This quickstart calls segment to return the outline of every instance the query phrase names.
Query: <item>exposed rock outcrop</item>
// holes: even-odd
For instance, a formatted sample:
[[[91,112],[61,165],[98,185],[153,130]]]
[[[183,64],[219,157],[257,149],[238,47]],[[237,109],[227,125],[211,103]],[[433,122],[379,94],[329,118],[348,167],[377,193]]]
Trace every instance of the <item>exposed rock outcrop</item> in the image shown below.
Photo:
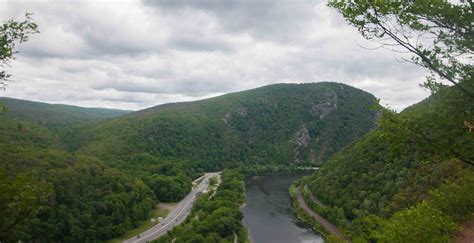
[[[333,91],[329,91],[331,92],[326,93],[325,101],[315,104],[311,107],[311,111],[310,111],[314,116],[320,118],[318,119],[322,119],[326,116],[331,112],[337,108],[338,97],[336,93]]]
[[[293,151],[294,153],[294,158],[297,163],[300,161],[300,155],[302,150],[308,147],[311,139],[309,135],[309,133],[306,127],[306,125],[303,125],[303,128],[298,131],[295,136],[294,142],[296,146],[295,147]]]
[[[305,125],[303,125],[303,128],[296,133],[296,137],[295,142],[298,148],[304,148],[308,146],[310,141],[310,138],[309,133]]]

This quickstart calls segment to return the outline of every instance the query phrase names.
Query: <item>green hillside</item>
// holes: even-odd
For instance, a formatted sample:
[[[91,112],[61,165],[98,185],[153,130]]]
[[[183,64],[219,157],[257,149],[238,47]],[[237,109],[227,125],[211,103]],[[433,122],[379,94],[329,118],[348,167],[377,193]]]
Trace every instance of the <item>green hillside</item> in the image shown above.
[[[358,139],[376,126],[377,112],[371,109],[377,102],[373,95],[346,85],[335,83],[316,83],[312,84],[278,84],[194,102],[167,104],[123,115],[127,111],[92,109],[8,99],[0,99],[8,107],[8,111],[0,113],[0,175],[1,193],[0,208],[9,208],[6,212],[1,211],[0,230],[0,240],[77,241],[81,242],[105,240],[116,237],[138,225],[157,202],[177,202],[189,192],[192,182],[201,172],[243,165],[289,165],[319,164],[340,148]]]
[[[472,163],[474,159],[474,133],[469,131],[463,122],[471,120],[474,114],[474,107],[471,100],[463,95],[455,88],[446,89],[420,103],[406,109],[400,114],[387,113],[383,117],[378,128],[365,136],[360,140],[337,153],[318,171],[312,176],[304,180],[317,198],[327,206],[315,209],[346,230],[353,238],[389,242],[445,242],[454,236],[460,224],[470,217],[474,211],[474,193],[472,189],[474,174]]]
[[[6,114],[9,116],[20,119],[41,124],[51,129],[57,129],[65,126],[69,126],[81,123],[96,121],[119,116],[131,112],[127,110],[108,109],[100,108],[85,108],[76,106],[57,104],[52,104],[2,97],[0,97],[0,103],[6,106],[8,112]]]
[[[126,111],[103,109],[94,109],[63,105],[56,105],[5,98],[0,98],[1,102],[8,110],[0,112],[0,196],[0,239],[5,242],[27,241],[32,239],[47,242],[61,241],[70,242],[86,242],[111,239],[119,236],[125,232],[138,226],[158,200],[169,195],[161,195],[157,198],[153,190],[141,180],[132,177],[126,173],[105,164],[110,164],[93,157],[66,151],[75,141],[75,134],[86,126],[92,126],[98,122],[127,113]],[[181,196],[187,192],[188,185],[174,186],[174,181],[165,176],[167,172],[163,172],[161,177],[152,179],[164,179],[176,189],[174,195]],[[186,181],[190,181],[186,172],[180,171]],[[161,161],[161,168],[168,165]],[[185,188],[180,194],[181,186]]]
[[[217,169],[229,165],[236,165],[241,163],[264,164],[320,164],[333,153],[366,133],[376,126],[376,112],[371,109],[376,103],[375,97],[368,93],[343,84],[324,82],[307,84],[277,84],[194,102],[169,104],[159,106],[136,112],[104,122],[82,133],[82,139],[86,141],[80,151],[111,160],[128,158],[139,153],[168,159],[172,158],[193,161],[194,164],[200,164],[207,169]]]
[[[4,143],[20,145],[24,145],[47,148],[48,147],[57,147],[55,148],[63,147],[64,149],[65,145],[60,141],[58,134],[57,134],[46,127],[36,123],[15,118],[7,115],[3,112],[0,112],[0,143]]]
[[[82,155],[75,155],[59,149],[49,149],[0,144],[1,157],[0,162],[0,208],[0,237],[3,242],[11,242],[35,240],[45,242],[90,242],[114,238],[135,227],[146,217],[150,209],[154,206],[155,198],[152,191],[141,181],[130,177],[117,170],[104,165],[102,161]]]
[[[1,97],[0,102],[7,110],[0,113],[0,141],[12,143],[33,145],[38,146],[47,147],[53,144],[57,146],[73,146],[76,142],[74,141],[76,131],[81,129],[83,125],[93,124],[96,122],[129,113],[131,111],[99,108],[86,108],[74,106],[57,104],[51,104]]]

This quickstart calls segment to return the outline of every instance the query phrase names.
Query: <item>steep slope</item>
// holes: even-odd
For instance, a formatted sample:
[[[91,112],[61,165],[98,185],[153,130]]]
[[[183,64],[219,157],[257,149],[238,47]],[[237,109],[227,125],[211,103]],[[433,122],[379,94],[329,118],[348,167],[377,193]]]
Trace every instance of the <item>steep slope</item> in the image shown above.
[[[0,112],[0,141],[14,142],[20,144],[27,144],[47,147],[53,144],[58,145],[71,145],[75,144],[74,137],[75,132],[83,126],[110,118],[119,116],[131,112],[124,110],[107,109],[99,108],[86,108],[74,106],[57,104],[51,104],[1,97],[0,98],[0,104],[6,107],[6,112]]]
[[[206,168],[221,168],[226,165],[235,165],[241,162],[258,163],[272,163],[321,164],[329,155],[363,135],[376,126],[376,112],[370,109],[377,103],[375,97],[368,93],[343,84],[325,82],[308,84],[277,84],[194,102],[170,104],[163,105],[132,113],[103,123],[82,134],[85,143],[81,151],[104,158],[116,159],[139,153],[145,153],[163,158],[174,158],[190,160],[194,163],[201,163]]]
[[[26,145],[46,148],[47,147],[64,147],[60,140],[59,136],[44,126],[31,122],[18,119],[8,116],[4,112],[0,112],[0,143],[6,143],[20,145]]]
[[[168,104],[112,118],[124,112],[96,110],[7,99],[1,99],[10,111],[0,113],[0,180],[1,208],[9,208],[0,219],[0,239],[7,242],[20,240],[61,241],[102,241],[116,236],[133,227],[147,215],[147,211],[158,201],[163,202],[177,201],[190,191],[191,181],[205,170],[214,170],[229,166],[247,165],[251,163],[268,164],[319,164],[338,149],[354,141],[375,127],[377,113],[370,108],[376,104],[376,99],[370,94],[343,84],[331,83],[311,84],[278,84],[195,102]]]
[[[312,193],[327,206],[316,209],[335,223],[343,227],[355,238],[359,237],[364,239],[391,242],[419,241],[424,242],[438,241],[443,242],[454,236],[457,224],[461,224],[474,210],[474,191],[472,185],[474,178],[474,167],[470,164],[474,159],[474,134],[464,125],[465,121],[472,121],[474,110],[473,103],[454,88],[446,89],[420,103],[408,108],[400,114],[386,114],[380,122],[380,127],[365,136],[360,140],[337,153],[318,171],[303,182],[308,184]]]
[[[131,177],[95,158],[66,152],[67,141],[74,141],[73,132],[84,126],[123,114],[127,111],[100,109],[92,109],[61,105],[56,105],[5,98],[1,98],[0,103],[8,108],[0,114],[0,241],[9,242],[38,240],[47,242],[62,241],[76,241],[83,242],[104,240],[116,237],[135,226],[147,216],[149,210],[154,206],[156,198],[152,190],[141,181]]]
[[[106,165],[97,159],[81,155],[74,155],[63,150],[39,148],[25,146],[0,144],[0,208],[0,239],[4,242],[30,241],[55,242],[86,242],[104,240],[116,237],[137,226],[140,221],[144,219],[154,204],[155,198],[152,191],[142,182]]]

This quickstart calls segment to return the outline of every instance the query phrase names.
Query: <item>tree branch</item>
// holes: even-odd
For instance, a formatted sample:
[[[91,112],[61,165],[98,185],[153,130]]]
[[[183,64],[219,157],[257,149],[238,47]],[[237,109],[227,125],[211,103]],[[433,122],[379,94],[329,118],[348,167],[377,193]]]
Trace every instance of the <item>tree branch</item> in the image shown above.
[[[388,35],[394,40],[409,51],[421,58],[421,59],[427,66],[431,70],[437,74],[442,78],[450,82],[463,92],[464,94],[473,99],[474,99],[474,94],[470,92],[452,78],[450,77],[435,66],[431,60],[422,53],[419,49],[415,47],[407,40],[406,42],[401,39],[394,33],[383,25],[380,21],[380,17],[377,10],[372,1],[369,2],[374,12],[374,20],[376,25],[382,29],[384,33]]]

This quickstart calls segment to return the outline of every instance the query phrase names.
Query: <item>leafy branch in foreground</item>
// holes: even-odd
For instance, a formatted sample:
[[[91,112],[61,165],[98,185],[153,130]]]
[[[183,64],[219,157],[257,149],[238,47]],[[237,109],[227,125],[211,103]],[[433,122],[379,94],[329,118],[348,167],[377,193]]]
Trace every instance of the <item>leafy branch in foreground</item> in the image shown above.
[[[338,10],[350,24],[356,27],[363,37],[378,44],[382,47],[398,52],[407,52],[413,54],[412,58],[406,61],[412,62],[429,70],[431,74],[422,86],[426,87],[435,92],[442,88],[441,82],[435,78],[438,77],[449,82],[455,86],[467,96],[474,100],[474,91],[468,83],[472,83],[474,74],[472,64],[474,50],[473,31],[474,16],[473,11],[474,4],[472,0],[456,4],[441,0],[429,1],[376,1],[372,0],[338,1],[331,0],[328,5]]]
[[[18,53],[15,50],[17,43],[21,43],[26,42],[31,34],[39,33],[37,24],[32,21],[32,13],[25,13],[25,20],[20,22],[12,19],[7,21],[0,25],[0,89],[5,89],[7,83],[10,76],[4,69],[7,65],[8,67],[10,63],[14,58],[14,54]]]
[[[472,134],[467,129],[472,122],[474,112],[473,99],[474,101],[473,62],[474,46],[472,24],[474,22],[473,5],[472,1],[457,3],[437,0],[433,1],[390,1],[360,0],[358,1],[330,1],[329,6],[338,10],[350,24],[358,28],[363,37],[395,52],[403,52],[413,54],[412,58],[407,61],[428,69],[431,73],[422,86],[426,87],[446,101],[443,109],[428,112],[431,118],[420,124],[416,124],[411,121],[403,121],[402,117],[396,117],[398,121],[394,123],[403,130],[410,129],[415,136],[406,136],[415,139],[417,144],[424,144],[423,148],[434,151],[433,154],[455,157],[472,166],[474,163],[469,149],[471,144]],[[453,84],[456,90],[448,90],[447,86],[442,84],[441,79]],[[440,130],[457,131],[449,136],[441,136]],[[457,91],[461,94],[457,96],[448,96],[444,94]]]

